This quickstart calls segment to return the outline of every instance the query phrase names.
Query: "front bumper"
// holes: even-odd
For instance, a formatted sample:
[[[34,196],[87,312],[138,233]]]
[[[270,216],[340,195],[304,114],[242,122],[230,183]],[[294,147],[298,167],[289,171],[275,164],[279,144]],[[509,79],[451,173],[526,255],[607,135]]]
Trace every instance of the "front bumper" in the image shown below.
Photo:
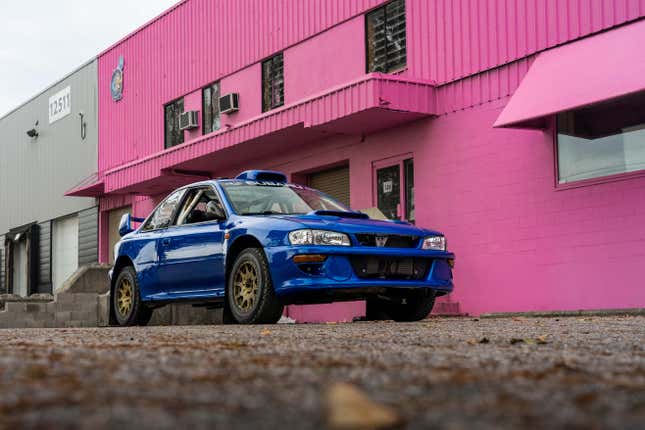
[[[345,290],[377,287],[392,288],[421,288],[432,289],[439,294],[445,294],[453,290],[452,268],[448,261],[454,261],[455,255],[449,252],[423,250],[416,248],[407,249],[393,248],[359,247],[305,246],[282,246],[278,247],[266,247],[265,251],[268,259],[276,295],[281,296],[327,290]],[[367,277],[357,275],[355,259],[371,259],[381,261],[425,261],[424,272],[414,276],[391,276],[387,275]],[[292,258],[298,255],[326,255],[326,260],[306,272],[304,265],[295,263]]]

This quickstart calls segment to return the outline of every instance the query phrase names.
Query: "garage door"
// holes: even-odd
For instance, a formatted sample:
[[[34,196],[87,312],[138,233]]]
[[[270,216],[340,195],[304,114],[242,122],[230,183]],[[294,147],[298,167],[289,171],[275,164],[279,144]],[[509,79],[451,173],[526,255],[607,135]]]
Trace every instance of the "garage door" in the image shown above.
[[[340,168],[336,168],[319,172],[310,175],[309,180],[309,186],[319,190],[333,197],[342,203],[349,207],[350,203],[349,169],[350,167],[346,166]]]
[[[78,229],[79,225],[77,215],[66,218],[55,220],[52,227],[52,282],[54,291],[58,290],[64,283],[78,268]]]
[[[109,253],[108,251],[109,261],[108,259],[109,264],[114,264],[114,245],[120,240],[120,236],[118,230],[120,221],[122,216],[127,213],[131,215],[132,211],[131,205],[123,208],[116,209],[109,212],[109,216],[108,239]]]

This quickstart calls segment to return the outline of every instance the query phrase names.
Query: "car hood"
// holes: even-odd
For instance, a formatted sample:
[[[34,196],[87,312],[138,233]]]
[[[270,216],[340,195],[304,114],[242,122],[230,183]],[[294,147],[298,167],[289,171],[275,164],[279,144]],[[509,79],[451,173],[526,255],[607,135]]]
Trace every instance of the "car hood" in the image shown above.
[[[438,235],[442,234],[432,230],[421,228],[405,222],[375,220],[373,219],[351,218],[340,216],[326,215],[309,214],[305,215],[271,215],[268,217],[292,221],[300,224],[307,228],[315,229],[330,230],[346,233],[369,233],[392,234],[416,236]]]

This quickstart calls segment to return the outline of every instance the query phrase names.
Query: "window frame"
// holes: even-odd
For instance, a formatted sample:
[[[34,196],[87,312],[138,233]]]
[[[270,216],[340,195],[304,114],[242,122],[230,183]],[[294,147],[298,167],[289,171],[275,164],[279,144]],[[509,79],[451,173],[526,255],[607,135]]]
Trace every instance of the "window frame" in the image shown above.
[[[202,88],[202,116],[201,114],[202,120],[202,135],[210,134],[221,130],[221,117],[222,119],[221,112],[219,106],[219,100],[221,96],[221,81],[218,80],[211,83]],[[214,85],[217,85],[218,89],[217,106],[217,111],[220,121],[220,127],[215,130],[206,131],[206,117],[205,94],[206,90],[210,88],[211,92]]]
[[[177,216],[177,212],[178,208],[182,205],[186,194],[186,188],[180,188],[180,189],[172,191],[169,195],[164,198],[153,210],[150,214],[141,225],[139,232],[146,233],[158,231],[166,229],[173,225]],[[177,206],[174,209],[170,219],[170,223],[166,227],[146,229],[147,225],[151,222],[154,217],[156,213],[166,201],[176,193],[181,193]]]
[[[279,52],[267,58],[261,62],[261,99],[262,113],[268,112],[283,106],[285,105],[285,94],[284,89],[285,85],[284,70],[284,52]],[[278,57],[282,57],[282,92],[281,103],[278,105],[265,106],[265,78],[266,80],[265,65],[266,63],[271,62]]]
[[[399,178],[400,182],[399,193],[399,204],[401,211],[400,217],[395,219],[409,222],[415,225],[416,221],[416,204],[414,210],[414,219],[410,221],[408,212],[407,181],[405,169],[405,165],[408,160],[412,160],[413,172],[415,171],[414,166],[414,160],[415,158],[413,153],[407,153],[371,162],[372,164],[372,206],[378,209],[378,178],[377,174],[378,170],[389,167],[398,166],[399,170]],[[416,202],[416,194],[414,201]]]
[[[210,188],[215,194],[219,200],[221,205],[223,209],[227,220],[230,216],[228,211],[217,188],[211,184],[207,184],[205,185],[189,186],[184,189],[184,193],[181,199],[180,203],[177,208],[178,209],[183,208],[187,201],[186,201],[191,192],[191,191]],[[167,228],[178,228],[194,226],[212,223],[219,224],[224,220],[210,220],[204,221],[197,223],[183,224],[179,225],[177,224],[179,212],[176,210],[173,215],[173,219],[171,223]]]
[[[370,70],[369,59],[369,45],[370,45],[368,37],[369,21],[369,16],[383,10],[384,14],[384,25],[387,29],[387,6],[398,0],[391,0],[371,10],[367,11],[364,15],[364,25],[365,57],[365,69],[366,73],[375,73],[396,74],[407,70],[408,66],[408,24],[407,16],[408,10],[406,0],[400,0],[403,2],[405,9],[405,32],[406,36],[405,39],[406,59],[405,64],[399,67],[381,72],[373,70]],[[385,47],[386,67],[387,65],[388,57],[387,42]]]
[[[181,134],[181,142],[175,144],[170,146],[167,146],[168,129],[168,125],[166,119],[166,110],[168,106],[173,105],[181,101],[182,103],[182,112],[181,113],[185,112],[185,97],[182,96],[171,101],[163,105],[163,112],[164,134],[164,150],[166,150],[180,145],[185,143],[185,135],[183,130],[178,130]],[[180,122],[178,118],[177,124],[179,128]]]
[[[559,170],[558,127],[558,115],[555,114],[549,117],[545,130],[550,131],[550,136],[552,141],[553,161],[553,185],[555,191],[563,191],[602,184],[635,179],[645,177],[645,169],[635,171],[619,173],[592,178],[585,179],[564,183],[560,183],[559,178]]]

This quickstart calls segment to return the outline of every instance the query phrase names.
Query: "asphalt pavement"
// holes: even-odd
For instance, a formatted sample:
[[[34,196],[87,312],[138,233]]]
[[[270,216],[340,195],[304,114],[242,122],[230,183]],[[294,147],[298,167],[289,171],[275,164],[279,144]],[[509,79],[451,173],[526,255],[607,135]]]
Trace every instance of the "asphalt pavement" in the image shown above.
[[[547,428],[552,429],[642,429],[645,422],[645,317],[567,317],[558,318],[438,318],[412,324],[360,322],[351,324],[121,328],[0,330],[0,428],[52,428],[269,429],[366,428],[388,427],[418,429],[434,428],[449,429]]]

